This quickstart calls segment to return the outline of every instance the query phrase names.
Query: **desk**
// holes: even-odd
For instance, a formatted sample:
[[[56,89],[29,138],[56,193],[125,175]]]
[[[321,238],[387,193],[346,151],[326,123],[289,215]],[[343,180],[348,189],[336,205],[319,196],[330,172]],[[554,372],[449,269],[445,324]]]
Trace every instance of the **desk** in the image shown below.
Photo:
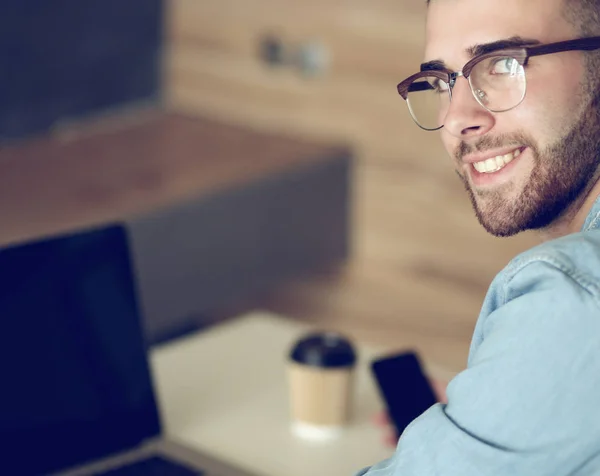
[[[150,357],[165,433],[169,437],[263,476],[351,475],[360,469],[390,456],[393,451],[382,444],[380,431],[369,420],[383,406],[366,364],[378,354],[357,344],[359,356],[355,386],[353,420],[341,437],[333,442],[311,443],[297,438],[290,431],[287,379],[285,360],[292,343],[302,334],[312,328],[268,313],[254,312],[221,324],[207,331],[196,333],[154,348]]]

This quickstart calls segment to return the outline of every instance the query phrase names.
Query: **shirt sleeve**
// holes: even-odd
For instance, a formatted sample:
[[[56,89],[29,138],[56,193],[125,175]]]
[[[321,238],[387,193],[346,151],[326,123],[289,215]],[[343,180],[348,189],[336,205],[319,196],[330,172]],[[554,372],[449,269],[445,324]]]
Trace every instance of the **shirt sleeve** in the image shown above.
[[[448,403],[435,405],[412,423],[402,435],[392,461],[371,467],[365,476],[556,476],[578,474],[596,474],[583,471],[600,471],[600,312],[596,285],[584,276],[575,277],[549,262],[533,261],[525,266],[497,292],[505,295],[504,304],[494,310],[483,323],[483,340],[471,356],[469,368],[458,375],[447,387]]]

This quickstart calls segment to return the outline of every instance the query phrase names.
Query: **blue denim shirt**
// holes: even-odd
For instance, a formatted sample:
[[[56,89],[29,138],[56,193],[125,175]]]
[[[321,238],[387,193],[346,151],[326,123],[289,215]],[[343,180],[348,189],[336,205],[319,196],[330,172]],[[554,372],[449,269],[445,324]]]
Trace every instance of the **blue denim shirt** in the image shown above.
[[[600,199],[597,199],[580,232],[544,243],[517,256],[496,276],[489,289],[476,325],[470,349],[467,368],[452,380],[447,388],[448,404],[436,404],[410,424],[401,436],[394,456],[358,474],[372,476],[570,476],[600,475]]]

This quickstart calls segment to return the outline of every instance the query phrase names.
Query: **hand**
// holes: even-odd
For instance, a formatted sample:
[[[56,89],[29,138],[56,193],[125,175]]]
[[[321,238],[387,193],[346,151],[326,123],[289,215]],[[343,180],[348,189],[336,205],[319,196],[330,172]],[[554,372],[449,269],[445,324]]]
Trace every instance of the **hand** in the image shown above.
[[[383,430],[383,435],[382,439],[385,445],[389,447],[396,447],[398,441],[399,435],[396,434],[396,430],[391,423],[388,415],[386,411],[382,411],[373,417],[374,424],[382,428]],[[430,383],[440,403],[447,403],[446,386],[448,385],[444,382],[433,379],[430,379]]]

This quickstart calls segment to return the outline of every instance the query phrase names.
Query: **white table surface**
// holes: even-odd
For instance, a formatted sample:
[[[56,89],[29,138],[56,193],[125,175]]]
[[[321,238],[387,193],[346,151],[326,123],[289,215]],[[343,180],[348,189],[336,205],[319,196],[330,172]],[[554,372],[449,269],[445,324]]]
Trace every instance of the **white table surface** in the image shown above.
[[[363,348],[356,342],[359,355],[354,391],[353,413],[351,422],[340,438],[326,443],[318,443],[301,440],[290,432],[289,404],[286,368],[286,358],[295,340],[305,332],[313,329],[269,313],[254,312],[155,348],[150,356],[164,429],[169,437],[264,476],[307,476],[311,475],[350,476],[360,469],[390,456],[393,450],[383,445],[381,431],[372,424],[372,416],[383,407],[368,366],[369,361],[379,354],[375,351]]]

